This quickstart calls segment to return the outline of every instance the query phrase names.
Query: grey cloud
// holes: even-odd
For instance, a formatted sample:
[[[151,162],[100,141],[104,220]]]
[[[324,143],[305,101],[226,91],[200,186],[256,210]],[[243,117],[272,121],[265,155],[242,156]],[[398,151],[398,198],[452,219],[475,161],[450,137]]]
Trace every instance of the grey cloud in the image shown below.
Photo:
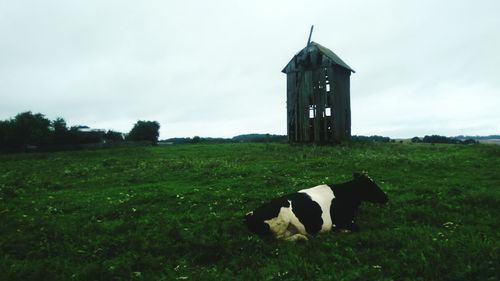
[[[0,7],[0,120],[26,110],[44,113],[51,118],[62,116],[72,125],[78,123],[100,128],[128,131],[136,120],[152,119],[161,122],[161,137],[186,136],[228,136],[248,132],[265,132],[282,134],[286,132],[285,77],[280,71],[293,55],[305,45],[310,24],[315,24],[313,39],[334,51],[357,71],[351,77],[353,116],[353,134],[382,134],[394,137],[418,135],[424,133],[459,134],[498,133],[500,117],[496,110],[500,102],[498,73],[500,41],[499,35],[500,19],[496,14],[500,5],[495,1],[348,1],[216,1],[153,1],[145,3],[134,1],[14,1],[2,3]],[[428,114],[432,114],[432,126],[428,125]]]

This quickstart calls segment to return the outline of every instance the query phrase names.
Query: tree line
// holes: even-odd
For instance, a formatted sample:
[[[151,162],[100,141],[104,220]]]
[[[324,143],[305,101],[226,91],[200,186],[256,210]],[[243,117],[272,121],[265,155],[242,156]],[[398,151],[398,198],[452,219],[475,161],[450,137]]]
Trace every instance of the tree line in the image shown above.
[[[287,142],[287,135],[263,134],[244,134],[242,135],[238,135],[231,138],[220,138],[206,137],[194,136],[193,138],[187,137],[178,137],[166,139],[161,142],[167,143],[176,144],[190,144],[207,143],[205,144],[214,143],[230,143],[251,142],[264,143],[268,142],[283,143]]]
[[[422,139],[418,137],[415,137],[411,139],[412,144],[413,143],[417,143],[448,144],[474,144],[479,142],[471,138],[461,139],[454,137],[449,137],[437,135],[427,135],[422,138]]]
[[[125,134],[117,131],[109,130],[101,130],[91,129],[87,126],[78,125],[69,127],[64,119],[59,117],[52,121],[48,119],[41,113],[34,113],[28,111],[17,114],[14,118],[6,120],[0,120],[0,150],[7,151],[14,150],[14,151],[45,148],[61,149],[66,148],[81,147],[87,145],[95,145],[97,144],[106,145],[141,141],[156,144],[158,140],[160,124],[155,121],[138,121],[134,125],[130,132]]]

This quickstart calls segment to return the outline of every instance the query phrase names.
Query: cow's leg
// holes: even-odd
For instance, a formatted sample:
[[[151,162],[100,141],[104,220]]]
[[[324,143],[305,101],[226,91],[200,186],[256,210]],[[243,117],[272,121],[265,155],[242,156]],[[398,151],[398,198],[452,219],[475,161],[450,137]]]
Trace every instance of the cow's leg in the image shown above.
[[[293,235],[292,235],[286,238],[284,238],[284,240],[289,241],[295,241],[302,240],[306,241],[308,240],[307,236],[306,236],[302,234],[298,233]]]
[[[269,228],[275,238],[280,239],[285,239],[293,234],[294,233],[290,233],[289,229],[290,221],[290,214],[289,216],[290,211],[289,208],[283,207],[282,207],[277,217],[265,221],[263,221],[269,225]]]
[[[286,207],[282,207],[277,217],[265,221],[269,226],[271,231],[275,238],[289,241],[304,240],[308,240],[304,227],[298,220],[293,213],[291,209]],[[303,229],[303,231],[300,230]]]

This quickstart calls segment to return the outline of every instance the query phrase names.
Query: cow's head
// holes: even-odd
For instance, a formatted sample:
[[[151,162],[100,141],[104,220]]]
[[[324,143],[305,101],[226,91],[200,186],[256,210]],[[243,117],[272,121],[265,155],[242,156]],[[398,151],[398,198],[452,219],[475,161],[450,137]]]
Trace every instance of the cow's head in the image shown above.
[[[262,237],[267,237],[270,233],[270,228],[268,224],[264,222],[264,220],[257,210],[256,209],[257,213],[253,211],[246,214],[243,220],[244,223],[250,231]]]
[[[368,175],[365,171],[361,173],[354,173],[353,175],[355,187],[357,189],[357,193],[361,200],[361,201],[365,201],[373,203],[377,203],[384,204],[388,202],[388,197],[372,179]]]
[[[266,221],[278,216],[282,207],[290,207],[290,202],[284,198],[280,197],[272,200],[269,202],[262,205],[253,211],[246,214],[244,218],[244,223],[250,231],[258,235],[263,238],[268,238],[272,237],[272,233],[270,230],[270,225]]]

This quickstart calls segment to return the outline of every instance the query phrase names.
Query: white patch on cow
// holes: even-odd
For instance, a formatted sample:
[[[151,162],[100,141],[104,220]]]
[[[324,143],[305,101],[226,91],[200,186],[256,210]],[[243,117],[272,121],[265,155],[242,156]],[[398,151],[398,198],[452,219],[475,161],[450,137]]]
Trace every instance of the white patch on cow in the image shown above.
[[[275,238],[279,239],[290,240],[301,240],[299,239],[308,240],[305,236],[307,233],[304,226],[298,219],[292,211],[291,206],[291,202],[289,201],[291,207],[281,207],[278,215],[274,218],[263,221],[270,226],[270,230],[273,234]]]
[[[311,199],[319,204],[322,211],[322,215],[321,215],[323,222],[322,228],[321,228],[320,232],[330,231],[332,228],[332,220],[330,214],[330,209],[332,201],[335,197],[331,188],[327,185],[319,185],[314,187],[306,189],[300,190],[299,192],[305,193],[311,197]]]

